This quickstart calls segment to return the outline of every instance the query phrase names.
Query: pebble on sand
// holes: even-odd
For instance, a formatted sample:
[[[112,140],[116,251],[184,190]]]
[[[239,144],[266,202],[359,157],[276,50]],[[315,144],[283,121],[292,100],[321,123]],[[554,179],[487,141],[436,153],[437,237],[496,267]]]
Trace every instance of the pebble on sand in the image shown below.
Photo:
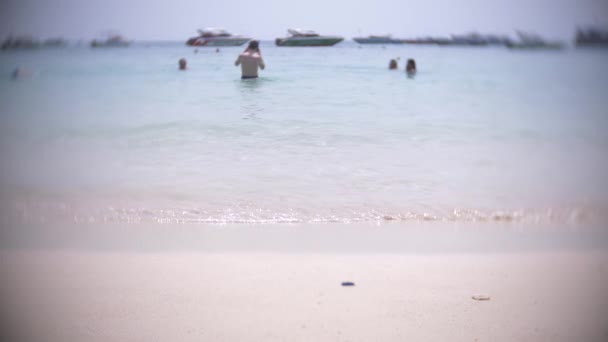
[[[354,282],[350,282],[346,281],[348,282],[342,282],[341,285],[344,286],[355,286],[355,283]]]
[[[485,295],[481,294],[480,295],[476,295],[472,296],[472,299],[480,301],[485,301],[490,300],[491,297],[489,295]]]

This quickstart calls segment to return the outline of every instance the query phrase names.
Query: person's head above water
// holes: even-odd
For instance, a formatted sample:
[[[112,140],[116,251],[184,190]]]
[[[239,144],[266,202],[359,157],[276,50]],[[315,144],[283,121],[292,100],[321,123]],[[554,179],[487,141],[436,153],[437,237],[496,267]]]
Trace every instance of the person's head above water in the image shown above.
[[[259,42],[257,40],[254,40],[250,41],[248,46],[246,50],[248,50],[256,52],[260,52],[259,46]]]
[[[186,70],[187,64],[187,62],[185,58],[181,58],[178,62],[179,68],[179,70]]]
[[[30,76],[31,74],[30,70],[26,68],[18,66],[11,72],[11,79],[15,80],[26,77]]]
[[[391,59],[389,63],[389,70],[399,69],[398,68],[397,60],[393,59]]]
[[[406,67],[406,72],[411,73],[415,73],[416,71],[416,63],[414,59],[408,59]]]

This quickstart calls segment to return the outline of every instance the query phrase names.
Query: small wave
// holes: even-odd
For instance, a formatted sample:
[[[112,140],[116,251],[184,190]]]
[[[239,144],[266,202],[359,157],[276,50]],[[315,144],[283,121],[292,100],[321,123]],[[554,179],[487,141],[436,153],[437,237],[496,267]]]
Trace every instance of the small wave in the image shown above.
[[[402,222],[448,222],[461,223],[472,222],[545,224],[549,223],[570,224],[595,223],[608,222],[607,211],[596,208],[558,208],[503,210],[492,210],[488,211],[467,209],[455,209],[438,213],[411,211],[406,210],[397,212],[377,209],[312,211],[301,209],[275,210],[243,206],[238,206],[221,209],[187,208],[156,208],[104,206],[100,207],[87,207],[79,205],[62,203],[41,203],[22,202],[1,208],[3,221],[13,223],[141,223],[168,224],[294,224],[298,223],[325,224],[375,223],[392,224]]]

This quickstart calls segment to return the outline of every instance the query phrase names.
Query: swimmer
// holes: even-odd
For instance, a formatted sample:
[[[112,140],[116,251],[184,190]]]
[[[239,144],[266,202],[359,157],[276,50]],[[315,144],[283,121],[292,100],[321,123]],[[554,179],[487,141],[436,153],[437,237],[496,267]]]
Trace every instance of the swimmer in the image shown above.
[[[183,70],[182,71],[187,69],[187,62],[185,58],[181,58],[178,62],[179,70]]]
[[[261,54],[259,47],[259,42],[255,40],[252,40],[247,48],[239,56],[235,62],[235,66],[241,65],[242,77],[240,78],[244,79],[257,78],[258,76],[258,68],[265,69],[265,65],[263,60]]]
[[[15,80],[30,76],[31,72],[27,69],[22,67],[16,67],[11,74],[11,79]]]
[[[389,70],[394,70],[398,69],[398,64],[396,59],[391,59],[389,62]]]
[[[417,72],[416,67],[416,63],[414,59],[408,59],[406,67],[406,74],[407,72],[408,76],[413,77],[416,73]]]

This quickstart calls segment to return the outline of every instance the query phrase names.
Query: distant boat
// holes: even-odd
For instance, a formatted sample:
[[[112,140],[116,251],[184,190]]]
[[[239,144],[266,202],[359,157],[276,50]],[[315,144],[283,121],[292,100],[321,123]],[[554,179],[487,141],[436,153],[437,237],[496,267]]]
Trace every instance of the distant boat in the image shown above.
[[[505,36],[490,34],[486,35],[477,33],[469,33],[471,34],[459,35],[451,35],[451,37],[428,37],[409,39],[401,39],[400,41],[405,44],[418,44],[448,46],[475,46],[498,45],[505,45],[509,39]]]
[[[477,33],[471,33],[464,35],[452,35],[450,40],[448,41],[447,45],[458,45],[479,46],[488,45],[488,42],[485,37]]]
[[[392,38],[391,35],[371,35],[367,37],[357,37],[353,38],[354,41],[361,44],[402,44],[401,40]]]
[[[332,46],[344,40],[344,38],[339,36],[324,36],[320,35],[314,31],[310,30],[294,29],[289,29],[288,32],[292,35],[285,38],[276,38],[275,42],[277,46]]]
[[[596,28],[589,28],[584,30],[578,28],[575,40],[575,45],[578,47],[608,47],[608,30],[604,31]]]
[[[510,41],[506,42],[506,46],[511,49],[549,49],[556,50],[564,48],[564,43],[557,41],[547,41],[540,37],[539,35],[517,31],[519,37],[519,41]]]
[[[416,38],[400,39],[400,43],[405,44],[409,44],[430,45],[435,45],[439,43],[437,42],[442,40],[447,40],[448,39],[439,38],[427,37],[423,37],[425,38]]]
[[[45,47],[65,47],[68,43],[65,39],[59,38],[50,38],[43,41],[42,44]]]
[[[490,34],[484,36],[485,40],[487,41],[488,45],[501,45],[503,46],[507,44],[510,40],[508,36],[504,35],[498,35]]]
[[[40,42],[28,36],[21,37],[9,37],[2,42],[1,47],[3,50],[12,49],[32,49],[40,47]]]
[[[240,46],[246,43],[252,39],[241,35],[234,35],[227,31],[223,29],[219,28],[206,28],[201,30],[198,30],[199,36],[191,38],[187,40],[186,44],[190,46]]]
[[[98,47],[128,47],[131,43],[130,41],[126,41],[121,35],[112,35],[105,40],[93,40],[91,43],[91,47],[97,48]]]

